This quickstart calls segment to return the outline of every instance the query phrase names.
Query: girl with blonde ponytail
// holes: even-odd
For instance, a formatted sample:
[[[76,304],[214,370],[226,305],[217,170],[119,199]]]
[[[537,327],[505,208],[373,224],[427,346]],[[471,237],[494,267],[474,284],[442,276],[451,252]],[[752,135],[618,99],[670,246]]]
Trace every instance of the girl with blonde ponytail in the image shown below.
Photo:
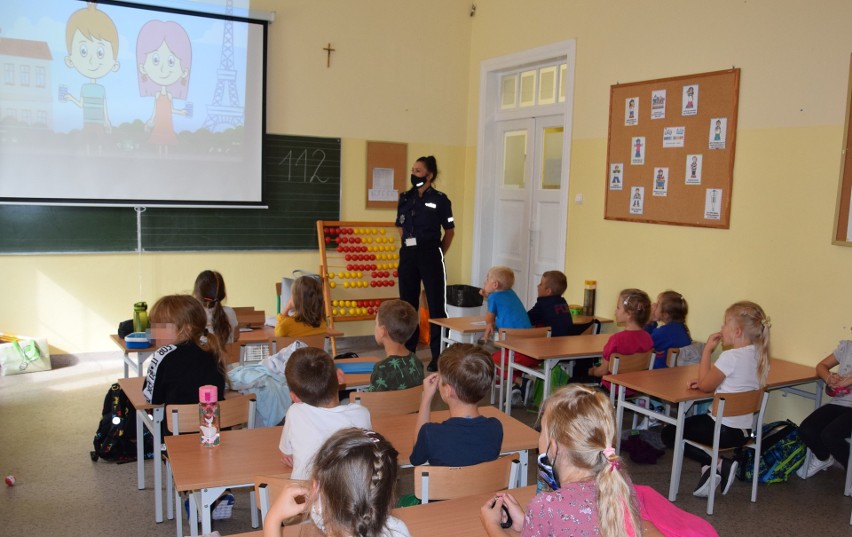
[[[726,393],[739,393],[764,388],[769,370],[769,352],[771,320],[760,306],[754,302],[740,301],[730,306],[726,311],[721,331],[710,335],[705,345],[699,364],[699,377],[691,382],[689,387],[703,392]],[[722,417],[719,447],[723,449],[740,447],[750,439],[753,415]],[[684,423],[684,438],[705,444],[713,444],[715,416],[708,414],[690,416]],[[684,454],[702,463],[702,475],[692,495],[706,498],[710,492],[710,470],[711,456],[687,443]],[[712,480],[717,486],[721,483],[722,493],[726,495],[733,483],[738,464],[736,460],[720,457],[718,465],[714,471],[719,478]],[[669,447],[674,446],[675,428],[669,425],[661,431],[662,441]],[[714,350],[720,342],[727,348],[714,363],[711,359]]]
[[[520,534],[525,536],[540,535],[601,535],[605,537],[634,537],[660,535],[652,524],[642,520],[633,487],[625,471],[624,462],[613,448],[616,432],[612,407],[607,396],[595,388],[582,385],[567,385],[546,399],[543,405],[539,443],[539,465],[543,479],[555,490],[540,493],[529,503],[526,514],[511,493],[499,493],[481,508],[480,518],[489,536]],[[511,530],[501,528],[504,505],[512,520]]]

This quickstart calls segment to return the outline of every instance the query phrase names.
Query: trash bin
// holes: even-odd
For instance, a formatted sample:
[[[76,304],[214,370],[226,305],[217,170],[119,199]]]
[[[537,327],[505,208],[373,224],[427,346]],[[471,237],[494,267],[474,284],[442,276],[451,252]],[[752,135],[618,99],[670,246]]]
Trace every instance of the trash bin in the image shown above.
[[[483,297],[479,294],[480,288],[473,286],[461,284],[447,286],[446,301],[446,306],[448,317],[476,316],[484,314]]]

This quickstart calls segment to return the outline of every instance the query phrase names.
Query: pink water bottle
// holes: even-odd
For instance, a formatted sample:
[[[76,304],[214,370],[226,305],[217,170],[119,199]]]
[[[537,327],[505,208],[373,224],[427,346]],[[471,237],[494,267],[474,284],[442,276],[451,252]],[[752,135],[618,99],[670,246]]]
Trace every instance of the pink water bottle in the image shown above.
[[[206,385],[199,388],[199,419],[201,435],[201,446],[210,447],[218,446],[220,442],[219,425],[218,388],[213,385]]]

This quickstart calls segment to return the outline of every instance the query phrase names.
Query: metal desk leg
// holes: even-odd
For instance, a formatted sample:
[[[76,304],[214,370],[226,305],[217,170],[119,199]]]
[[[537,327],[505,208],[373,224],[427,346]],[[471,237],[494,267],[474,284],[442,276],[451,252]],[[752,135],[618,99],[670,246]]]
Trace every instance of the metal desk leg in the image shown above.
[[[554,366],[554,365],[558,364],[558,361],[552,360],[544,360],[543,366],[544,372],[542,399],[542,405],[544,400],[548,398],[551,393],[551,372]]]
[[[683,441],[685,414],[691,402],[679,402],[677,410],[677,420],[675,436],[671,479],[668,499],[673,502],[676,501],[682,468],[684,446]]]
[[[136,435],[137,471],[137,488],[140,490],[144,490],[145,486],[144,451],[144,433],[145,421],[149,419],[147,413],[143,410],[136,410]],[[125,369],[128,367],[125,363]]]
[[[514,351],[510,349],[509,353],[509,357],[507,367],[507,371],[506,382],[512,382],[513,375],[514,369]],[[511,411],[512,407],[511,402],[512,391],[509,387],[506,391],[505,399],[505,403],[504,410],[507,415],[511,416]]]
[[[153,460],[154,474],[155,521],[159,523],[163,522],[163,482],[162,443],[163,441],[161,433],[165,412],[164,406],[153,409],[152,431],[154,454]]]
[[[618,396],[616,414],[616,453],[620,456],[621,433],[623,424],[624,403],[626,390],[623,386],[612,384],[610,389],[618,387]]]
[[[529,450],[524,450],[519,452],[520,466],[520,482],[519,486],[523,487],[528,485],[528,476],[529,454]]]

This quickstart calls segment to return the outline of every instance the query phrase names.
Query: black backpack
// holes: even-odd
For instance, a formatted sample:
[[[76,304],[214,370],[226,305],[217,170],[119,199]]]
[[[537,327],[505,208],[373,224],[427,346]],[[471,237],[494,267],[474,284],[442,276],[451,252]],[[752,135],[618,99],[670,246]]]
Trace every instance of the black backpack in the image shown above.
[[[93,440],[94,450],[90,452],[91,461],[96,461],[100,458],[108,461],[121,463],[136,461],[136,440],[135,436],[136,418],[135,410],[126,395],[117,383],[111,385],[105,397],[103,407],[101,419]],[[143,427],[144,454],[146,459],[153,458],[153,439],[148,429]]]

